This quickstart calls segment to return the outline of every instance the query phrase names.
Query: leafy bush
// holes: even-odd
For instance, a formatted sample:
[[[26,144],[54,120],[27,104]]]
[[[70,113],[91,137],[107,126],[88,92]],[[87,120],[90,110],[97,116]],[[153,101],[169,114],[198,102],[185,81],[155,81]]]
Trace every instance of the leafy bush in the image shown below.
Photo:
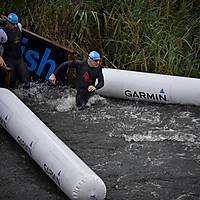
[[[106,67],[159,73],[195,77],[200,77],[200,64],[199,60],[200,56],[200,28],[199,24],[200,18],[200,7],[198,1],[194,0],[112,0],[59,0],[55,1],[51,0],[36,1],[28,0],[3,1],[0,12],[7,15],[10,12],[14,12],[19,16],[20,20],[25,28],[47,38],[69,47],[79,53],[81,57],[85,58],[90,50],[96,50],[100,52],[104,59],[102,65]]]

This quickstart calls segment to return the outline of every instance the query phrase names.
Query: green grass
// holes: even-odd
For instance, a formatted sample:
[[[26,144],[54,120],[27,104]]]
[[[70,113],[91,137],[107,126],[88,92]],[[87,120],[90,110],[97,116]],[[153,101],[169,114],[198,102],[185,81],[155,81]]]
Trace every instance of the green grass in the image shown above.
[[[6,14],[10,12],[14,12],[19,16],[20,20],[25,28],[68,47],[76,51],[84,60],[90,50],[96,50],[100,52],[103,57],[103,67],[107,67],[131,70],[151,72],[174,75],[188,76],[193,77],[200,77],[200,14],[200,2],[196,0],[120,0],[116,1],[112,0],[56,0],[47,0],[41,1],[37,0],[33,1],[29,0],[17,0],[15,1],[6,1],[1,5],[0,12]]]

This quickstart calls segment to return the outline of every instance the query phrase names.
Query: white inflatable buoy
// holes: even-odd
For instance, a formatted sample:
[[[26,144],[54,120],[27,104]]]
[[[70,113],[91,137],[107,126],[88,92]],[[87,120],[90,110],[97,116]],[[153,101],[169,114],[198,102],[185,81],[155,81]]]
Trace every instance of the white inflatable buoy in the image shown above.
[[[149,73],[139,72],[124,70],[111,69],[107,68],[103,68],[104,80],[104,87],[97,91],[97,93],[103,96],[132,100],[146,101],[158,103],[171,104],[200,105],[200,79],[195,78],[191,78],[176,76],[165,75]]]
[[[0,123],[11,135],[19,144],[37,163],[46,173],[63,191],[70,199],[75,200],[101,200],[105,199],[106,193],[106,188],[104,183],[100,177],[99,177],[73,152],[44,124],[29,108],[10,91],[0,87]]]

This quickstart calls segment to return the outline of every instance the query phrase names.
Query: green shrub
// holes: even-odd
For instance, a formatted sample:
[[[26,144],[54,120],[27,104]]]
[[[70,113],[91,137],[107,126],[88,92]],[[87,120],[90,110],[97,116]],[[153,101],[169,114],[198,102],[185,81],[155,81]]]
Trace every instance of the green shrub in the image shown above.
[[[0,12],[7,15],[10,12],[15,12],[20,18],[20,20],[25,28],[47,38],[69,47],[79,53],[81,57],[85,58],[90,50],[98,50],[104,58],[102,65],[106,67],[149,72],[196,77],[200,77],[199,69],[200,65],[199,59],[200,55],[200,28],[199,24],[200,20],[199,14],[200,8],[198,1],[194,0],[117,0],[119,1],[111,0],[59,0],[55,1],[51,0],[36,1],[28,0],[15,0],[11,1],[3,1]]]

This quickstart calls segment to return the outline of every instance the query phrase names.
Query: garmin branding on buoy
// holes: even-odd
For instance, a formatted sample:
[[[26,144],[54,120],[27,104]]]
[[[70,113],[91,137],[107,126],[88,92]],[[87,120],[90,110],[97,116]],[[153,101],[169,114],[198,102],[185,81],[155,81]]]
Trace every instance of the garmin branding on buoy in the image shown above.
[[[101,200],[105,199],[106,193],[106,188],[104,183],[100,177],[92,170],[53,133],[31,110],[9,90],[4,88],[0,88],[0,123],[10,134],[18,143],[37,163],[45,172],[63,191],[70,199],[75,200]]]
[[[133,71],[103,68],[104,82],[104,87],[97,91],[98,94],[109,97],[116,98],[131,100],[142,101],[146,101],[158,103],[171,104],[199,105],[200,105],[200,79],[176,76],[165,75]]]

